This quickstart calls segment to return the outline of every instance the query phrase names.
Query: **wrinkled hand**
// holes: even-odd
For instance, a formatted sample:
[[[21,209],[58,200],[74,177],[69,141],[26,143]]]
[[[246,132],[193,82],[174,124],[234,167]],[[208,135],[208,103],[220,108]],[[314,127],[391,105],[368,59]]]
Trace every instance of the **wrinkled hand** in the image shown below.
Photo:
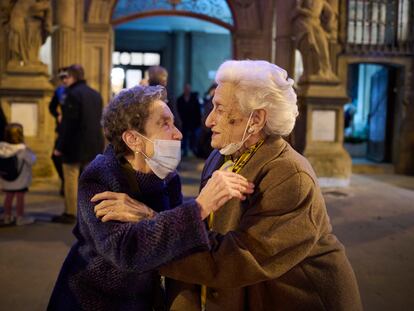
[[[216,211],[232,198],[237,198],[241,200],[246,200],[245,194],[251,194],[254,190],[254,185],[246,180],[247,179],[240,175],[235,173],[224,171],[215,171],[196,199],[197,203],[201,206],[201,216],[203,220],[212,212]]]
[[[94,211],[96,216],[100,218],[102,222],[112,221],[131,222],[138,222],[142,220],[154,217],[156,213],[154,211],[144,204],[131,198],[126,194],[122,193],[118,193],[108,191],[99,193],[92,197],[91,202],[95,202],[102,201],[94,207]]]

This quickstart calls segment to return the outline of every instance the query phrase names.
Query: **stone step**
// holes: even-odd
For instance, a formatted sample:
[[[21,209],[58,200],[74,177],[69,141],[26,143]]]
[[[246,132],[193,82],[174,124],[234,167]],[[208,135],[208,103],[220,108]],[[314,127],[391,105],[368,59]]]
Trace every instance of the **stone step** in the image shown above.
[[[368,159],[354,158],[352,160],[352,173],[361,174],[393,174],[394,172],[394,167],[392,163],[379,163],[367,160]]]

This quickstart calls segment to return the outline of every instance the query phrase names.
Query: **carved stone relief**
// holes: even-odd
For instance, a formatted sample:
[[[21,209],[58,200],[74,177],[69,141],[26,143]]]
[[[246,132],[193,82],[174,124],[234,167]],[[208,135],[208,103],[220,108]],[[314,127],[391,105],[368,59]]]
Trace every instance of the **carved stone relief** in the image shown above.
[[[14,2],[8,1],[7,21],[5,22],[8,46],[7,55],[8,69],[23,67],[30,67],[34,69],[37,67],[42,68],[43,66],[39,59],[39,50],[51,33],[51,7],[50,0],[18,0]]]
[[[304,70],[299,82],[326,82],[339,81],[332,69],[330,54],[329,43],[333,38],[336,42],[337,32],[337,19],[335,16],[335,12],[329,2],[325,0],[297,0],[297,4],[292,17],[293,25],[293,30],[295,39],[296,47],[302,55]]]

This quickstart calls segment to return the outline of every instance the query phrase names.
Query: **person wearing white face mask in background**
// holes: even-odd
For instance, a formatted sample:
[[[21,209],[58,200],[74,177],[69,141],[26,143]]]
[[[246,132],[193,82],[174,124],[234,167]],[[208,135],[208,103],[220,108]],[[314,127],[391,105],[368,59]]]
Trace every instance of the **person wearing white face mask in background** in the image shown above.
[[[218,170],[236,172],[255,184],[255,192],[244,201],[231,200],[209,218],[211,249],[169,263],[158,270],[167,278],[166,287],[170,309],[181,311],[205,310],[209,311],[340,310],[362,310],[358,287],[353,271],[346,257],[343,246],[332,233],[332,229],[316,176],[308,161],[294,150],[282,137],[289,135],[293,128],[298,112],[293,82],[282,68],[265,61],[227,61],[219,67],[216,77],[217,87],[213,101],[214,107],[206,120],[206,125],[213,130],[211,145],[215,149],[207,160],[202,174],[201,189],[205,189]],[[116,214],[117,218],[134,214],[133,210],[126,209]]]
[[[234,173],[222,172],[216,173],[197,198],[183,203],[180,179],[175,170],[180,161],[182,133],[174,126],[173,115],[164,101],[166,92],[163,86],[139,86],[123,91],[114,98],[104,111],[102,122],[106,138],[110,143],[104,153],[96,157],[81,175],[79,182],[78,209],[78,222],[73,232],[77,240],[63,264],[48,306],[49,310],[164,310],[165,306],[157,268],[161,265],[183,256],[210,248],[208,233],[203,221],[210,213],[219,209],[224,203],[233,198],[244,200],[245,195],[253,192],[253,185],[243,177]],[[122,223],[123,218],[108,221],[113,212],[135,204],[142,209],[138,215],[147,215],[147,220],[137,223]],[[100,201],[102,194],[112,195],[113,200]],[[101,220],[94,217],[96,212],[107,213]],[[135,199],[145,203],[140,205]],[[118,196],[121,192],[126,194]]]

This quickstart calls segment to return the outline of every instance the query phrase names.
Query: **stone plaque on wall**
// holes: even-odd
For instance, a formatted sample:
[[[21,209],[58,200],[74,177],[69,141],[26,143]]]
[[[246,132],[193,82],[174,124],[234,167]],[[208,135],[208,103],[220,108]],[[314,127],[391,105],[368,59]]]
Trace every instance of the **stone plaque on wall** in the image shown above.
[[[15,102],[11,104],[11,122],[14,122],[22,124],[24,131],[24,136],[36,136],[38,133],[38,105],[35,103]]]
[[[336,134],[336,110],[313,110],[312,113],[312,141],[334,142]]]

